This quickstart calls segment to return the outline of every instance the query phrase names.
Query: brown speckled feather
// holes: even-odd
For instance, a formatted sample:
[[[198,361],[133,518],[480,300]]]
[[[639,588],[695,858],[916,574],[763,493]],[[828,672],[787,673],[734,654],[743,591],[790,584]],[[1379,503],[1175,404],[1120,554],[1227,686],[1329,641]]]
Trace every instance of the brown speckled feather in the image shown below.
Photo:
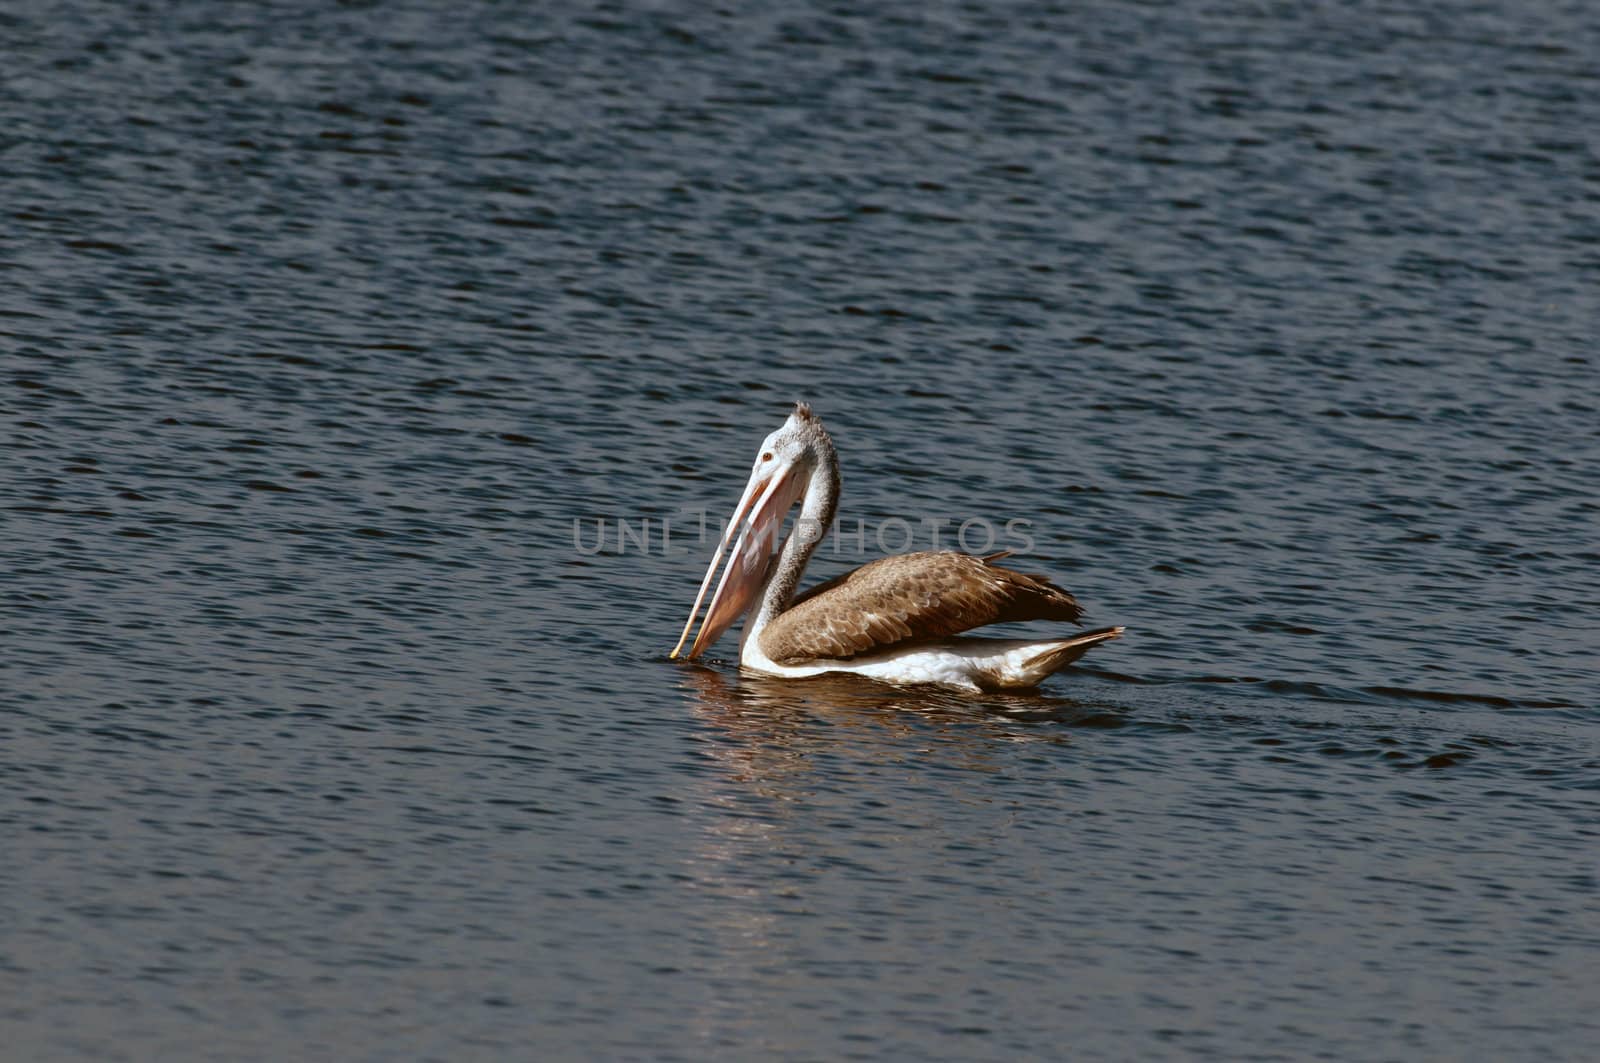
[[[792,663],[816,659],[844,659],[884,650],[896,644],[950,636],[992,623],[1046,619],[1077,622],[1082,610],[1071,594],[1041,577],[1022,574],[993,564],[1004,553],[981,557],[946,551],[926,551],[882,558],[810,589],[769,623],[759,635],[762,650],[776,663]]]

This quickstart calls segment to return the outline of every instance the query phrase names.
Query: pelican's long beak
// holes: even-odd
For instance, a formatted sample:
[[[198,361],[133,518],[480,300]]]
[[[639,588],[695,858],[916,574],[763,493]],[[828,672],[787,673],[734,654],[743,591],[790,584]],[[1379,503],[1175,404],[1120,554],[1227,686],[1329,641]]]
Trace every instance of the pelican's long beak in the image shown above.
[[[792,461],[773,470],[763,470],[752,475],[706,572],[685,627],[670,656],[677,658],[698,613],[706,592],[729,545],[737,537],[732,558],[724,572],[688,656],[693,659],[714,643],[747,609],[765,581],[777,535],[787,513],[803,492],[804,484],[800,462]]]

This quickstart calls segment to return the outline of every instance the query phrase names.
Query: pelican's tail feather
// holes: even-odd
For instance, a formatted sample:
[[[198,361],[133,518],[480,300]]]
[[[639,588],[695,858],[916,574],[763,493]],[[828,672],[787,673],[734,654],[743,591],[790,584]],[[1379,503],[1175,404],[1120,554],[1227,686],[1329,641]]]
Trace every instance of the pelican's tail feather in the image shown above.
[[[1005,688],[1026,688],[1036,686],[1049,676],[1076,661],[1095,645],[1119,638],[1124,633],[1125,627],[1116,626],[1090,631],[1069,638],[1038,643],[1039,651],[1021,661],[1019,667],[1004,676],[1002,681]]]

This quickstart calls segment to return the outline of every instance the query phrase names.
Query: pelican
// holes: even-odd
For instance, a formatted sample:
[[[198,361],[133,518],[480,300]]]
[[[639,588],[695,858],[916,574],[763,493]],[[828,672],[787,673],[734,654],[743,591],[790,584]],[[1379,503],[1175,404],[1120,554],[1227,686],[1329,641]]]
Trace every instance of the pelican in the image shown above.
[[[1098,644],[1121,636],[1120,625],[1051,639],[1001,639],[964,636],[963,632],[995,622],[1042,620],[1078,622],[1082,612],[1073,595],[1042,577],[1023,574],[996,564],[1007,552],[980,557],[953,551],[925,551],[885,557],[796,594],[805,567],[837,509],[841,478],[835,448],[821,421],[805,403],[798,403],[783,425],[765,438],[745,489],[708,568],[680,638],[670,656],[677,659],[730,543],[734,550],[687,657],[698,657],[759,600],[741,638],[739,661],[744,669],[771,676],[798,678],[843,671],[895,684],[931,684],[975,692],[1032,688]],[[800,513],[779,551],[775,548],[786,517],[797,501]]]

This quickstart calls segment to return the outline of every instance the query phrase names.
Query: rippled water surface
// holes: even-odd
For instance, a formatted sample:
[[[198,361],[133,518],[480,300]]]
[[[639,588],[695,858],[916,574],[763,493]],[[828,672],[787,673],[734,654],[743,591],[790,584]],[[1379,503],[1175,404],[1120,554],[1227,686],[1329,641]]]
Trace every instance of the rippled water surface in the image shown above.
[[[748,5],[26,4],[1,11],[0,400],[9,426],[0,481],[0,1011],[17,1059],[550,1058],[1585,1059],[1600,1040],[1600,392],[1594,354],[1600,314],[1600,28],[1587,4],[1434,4]],[[811,401],[841,449],[844,524],[812,565],[824,577],[914,539],[1021,529],[1023,569],[1049,573],[1126,635],[1032,695],[976,698],[837,680],[786,684],[738,674],[731,636],[701,665],[666,661],[711,547],[699,533],[732,507],[756,448],[797,398]]]

